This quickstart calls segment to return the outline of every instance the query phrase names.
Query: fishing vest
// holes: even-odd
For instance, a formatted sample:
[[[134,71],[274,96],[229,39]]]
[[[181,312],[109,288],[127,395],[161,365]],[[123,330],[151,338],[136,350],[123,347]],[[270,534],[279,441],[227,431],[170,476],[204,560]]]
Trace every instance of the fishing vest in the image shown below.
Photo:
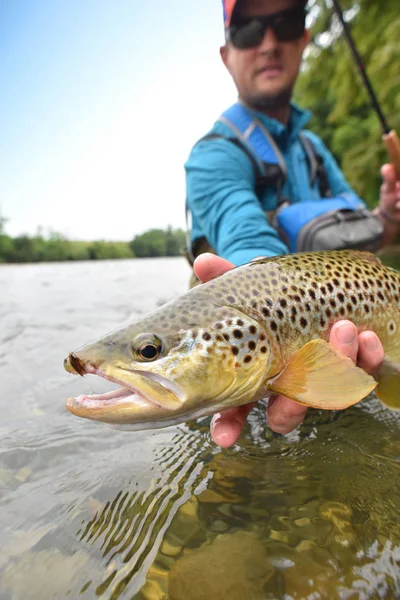
[[[310,187],[316,184],[319,190],[320,199],[293,203],[282,195],[282,189],[287,177],[287,168],[283,156],[271,134],[251,111],[240,103],[236,103],[224,112],[217,120],[228,126],[232,132],[231,136],[214,133],[202,137],[197,143],[207,140],[222,138],[234,144],[246,154],[253,167],[255,179],[255,192],[260,202],[266,187],[273,187],[276,191],[276,208],[265,213],[267,218],[291,252],[349,249],[355,249],[375,251],[382,245],[383,227],[380,221],[354,196],[344,194],[338,197],[333,197],[322,158],[316,151],[310,139],[303,133],[298,134],[308,162]],[[216,253],[204,236],[191,243],[188,224],[189,209],[186,202],[187,242],[187,257],[191,265],[198,255],[205,252]]]

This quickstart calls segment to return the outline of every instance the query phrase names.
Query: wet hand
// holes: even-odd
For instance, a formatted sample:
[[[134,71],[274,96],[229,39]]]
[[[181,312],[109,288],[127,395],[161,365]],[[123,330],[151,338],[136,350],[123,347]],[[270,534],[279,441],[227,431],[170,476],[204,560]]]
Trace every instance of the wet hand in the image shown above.
[[[378,337],[372,331],[366,331],[358,335],[356,326],[350,321],[342,320],[333,325],[330,335],[330,342],[343,353],[354,361],[360,367],[370,374],[377,373],[383,361],[384,351]],[[225,448],[232,446],[239,437],[248,415],[256,404],[253,403],[230,409],[214,415],[211,425],[211,434],[214,442],[218,445]],[[268,426],[274,431],[281,434],[287,434],[301,424],[307,412],[307,408],[282,395],[278,395],[269,399],[267,411]],[[197,258],[194,265],[195,272],[200,281],[205,282],[221,275],[235,266],[228,261],[212,254],[206,253]]]

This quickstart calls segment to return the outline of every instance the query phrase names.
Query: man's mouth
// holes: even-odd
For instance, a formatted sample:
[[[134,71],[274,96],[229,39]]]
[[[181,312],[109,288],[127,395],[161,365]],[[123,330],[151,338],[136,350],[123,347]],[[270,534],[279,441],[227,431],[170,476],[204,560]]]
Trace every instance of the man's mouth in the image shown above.
[[[267,77],[272,77],[281,74],[283,70],[281,63],[277,62],[272,62],[265,65],[261,68],[256,71],[256,75],[261,75]]]

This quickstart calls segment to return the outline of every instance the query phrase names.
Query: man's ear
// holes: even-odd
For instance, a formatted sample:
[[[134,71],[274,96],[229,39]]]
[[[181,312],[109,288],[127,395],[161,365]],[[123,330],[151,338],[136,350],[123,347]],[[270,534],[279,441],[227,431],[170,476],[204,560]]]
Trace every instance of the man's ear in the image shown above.
[[[225,45],[221,46],[220,49],[220,56],[225,67],[226,67],[229,71],[227,62],[228,60],[228,48],[226,43]]]
[[[311,37],[311,33],[309,29],[306,29],[304,33],[304,45],[306,46],[310,43]]]

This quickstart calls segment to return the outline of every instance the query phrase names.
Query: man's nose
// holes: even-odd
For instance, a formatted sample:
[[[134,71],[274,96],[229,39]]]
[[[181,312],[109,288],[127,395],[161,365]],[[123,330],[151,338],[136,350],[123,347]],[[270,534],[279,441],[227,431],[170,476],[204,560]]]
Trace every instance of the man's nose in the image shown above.
[[[265,33],[262,41],[259,46],[259,50],[264,51],[270,51],[276,49],[279,43],[272,28],[268,26]]]

